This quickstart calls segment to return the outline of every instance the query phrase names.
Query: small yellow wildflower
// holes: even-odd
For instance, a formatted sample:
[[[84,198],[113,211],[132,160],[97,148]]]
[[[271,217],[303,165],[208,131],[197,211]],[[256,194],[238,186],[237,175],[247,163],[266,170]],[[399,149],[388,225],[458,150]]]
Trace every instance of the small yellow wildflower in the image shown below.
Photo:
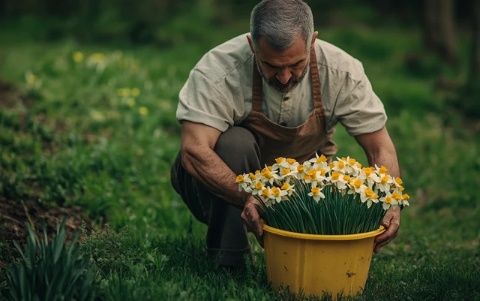
[[[84,58],[84,54],[83,53],[79,51],[75,51],[72,55],[72,58],[74,62],[78,64],[79,63],[83,62]]]
[[[27,89],[31,90],[35,90],[40,88],[41,84],[41,80],[31,71],[30,70],[25,73],[25,80],[27,88]]]
[[[147,107],[143,106],[142,106],[140,107],[139,107],[138,111],[140,115],[144,116],[148,115],[149,112]]]
[[[101,122],[105,120],[105,118],[104,114],[96,110],[92,110],[90,113],[90,116],[94,121]]]
[[[118,89],[117,90],[117,95],[121,97],[130,97],[130,89],[128,88],[120,88]]]
[[[140,90],[138,88],[134,88],[130,90],[131,95],[134,97],[138,97],[140,94]]]
[[[107,64],[106,55],[100,52],[97,52],[92,54],[87,58],[87,66],[95,68],[98,71],[102,71],[106,66]]]
[[[126,103],[128,107],[134,107],[136,103],[136,100],[133,98],[130,97],[125,99],[125,103]]]

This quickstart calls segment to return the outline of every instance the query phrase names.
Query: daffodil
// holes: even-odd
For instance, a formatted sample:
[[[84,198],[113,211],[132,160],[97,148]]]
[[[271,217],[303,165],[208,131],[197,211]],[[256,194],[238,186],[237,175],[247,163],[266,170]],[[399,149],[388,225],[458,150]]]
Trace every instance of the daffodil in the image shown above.
[[[393,182],[393,180],[391,176],[387,174],[380,174],[380,175],[377,179],[376,186],[379,190],[385,193],[390,191],[391,187],[391,185]]]
[[[384,210],[388,210],[391,206],[398,205],[398,201],[390,194],[387,194],[387,195],[379,200],[382,202],[382,206]]]
[[[371,187],[372,186],[377,182],[379,181],[379,177],[373,167],[363,167],[362,170],[361,174],[358,176],[364,179],[367,183],[367,185]]]
[[[287,177],[293,175],[297,173],[297,168],[299,164],[296,160],[291,158],[280,157],[275,159],[276,163],[272,165],[272,170],[275,171],[280,171],[280,177],[282,178]]]
[[[402,195],[402,199],[401,204],[404,206],[409,206],[409,202],[410,196],[406,193]]]
[[[348,169],[349,167],[346,161],[340,158],[335,161],[332,161],[329,165],[332,170],[338,172],[344,173],[344,174],[348,173]]]
[[[240,191],[243,190],[247,192],[247,193],[251,193],[252,191],[251,187],[249,185],[251,182],[250,177],[249,179],[248,175],[242,174],[237,176],[236,175],[235,183],[239,185],[239,189]]]
[[[384,166],[383,165],[379,167],[376,165],[375,164],[375,168],[377,172],[378,173],[382,175],[384,175],[388,174],[388,169]]]
[[[260,180],[255,180],[250,187],[252,191],[251,190],[252,195],[261,195],[262,191],[265,187],[265,184]]]
[[[342,173],[337,171],[333,171],[330,177],[330,181],[340,190],[343,190],[347,188],[347,183],[349,182],[350,178],[350,177],[345,175]],[[344,178],[347,177],[347,179]]]
[[[292,185],[287,181],[285,182],[284,182],[280,188],[281,189],[283,190],[281,191],[285,191],[286,195],[291,195],[294,191],[294,185]]]
[[[373,212],[374,219],[393,206],[408,205],[410,196],[404,192],[402,179],[389,176],[387,167],[377,166],[363,167],[358,161],[349,157],[342,157],[330,162],[324,155],[317,156],[301,163],[291,158],[281,157],[277,158],[274,164],[252,172],[238,175],[235,180],[240,189],[253,195],[260,200],[269,208],[278,204],[289,206],[290,202],[282,203],[286,200],[295,200],[308,198],[318,202],[323,199],[330,200],[348,200],[361,206]],[[119,94],[133,97],[132,88],[127,91],[119,90]],[[306,206],[301,208],[287,210],[303,210],[310,207]],[[370,219],[371,213],[362,213]],[[323,219],[330,213],[321,214]]]
[[[378,200],[378,196],[370,187],[366,187],[361,191],[360,195],[360,199],[362,203],[367,203],[367,207],[370,208],[372,205],[372,203],[376,203],[380,200]]]
[[[261,174],[266,180],[268,182],[271,184],[278,178],[278,175],[275,174],[271,166],[266,166],[266,167],[262,169]]]
[[[271,196],[270,194],[270,198],[274,199],[277,203],[281,201],[283,197],[287,195],[287,193],[279,188],[277,187],[272,187],[270,190]]]
[[[393,183],[397,189],[400,189],[398,190],[403,191],[403,182],[401,178],[397,177],[393,179]]]
[[[350,192],[348,193],[352,194],[355,193],[359,194],[363,191],[362,190],[366,189],[366,185],[365,187],[364,182],[361,178],[351,178],[349,182]]]
[[[325,198],[325,196],[323,192],[321,187],[312,186],[311,189],[311,191],[307,194],[310,196],[316,201],[318,202],[321,199]]]
[[[328,160],[323,154],[319,156],[316,153],[316,157],[308,161],[312,164],[313,169],[314,168],[326,168],[328,165]]]

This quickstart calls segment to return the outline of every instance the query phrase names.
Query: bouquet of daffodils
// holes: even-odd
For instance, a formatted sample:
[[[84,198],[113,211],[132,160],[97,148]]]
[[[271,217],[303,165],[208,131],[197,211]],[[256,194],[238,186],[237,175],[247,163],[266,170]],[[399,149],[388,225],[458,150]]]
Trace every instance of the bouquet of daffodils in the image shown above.
[[[351,157],[342,158],[329,162],[325,156],[317,156],[301,164],[294,159],[280,157],[276,159],[276,163],[252,173],[238,175],[236,181],[240,189],[255,196],[262,205],[262,217],[269,226],[293,232],[313,234],[352,234],[377,230],[386,211],[393,206],[409,206],[409,195],[403,192],[402,180],[389,175],[387,170],[384,166],[364,167],[357,161]]]

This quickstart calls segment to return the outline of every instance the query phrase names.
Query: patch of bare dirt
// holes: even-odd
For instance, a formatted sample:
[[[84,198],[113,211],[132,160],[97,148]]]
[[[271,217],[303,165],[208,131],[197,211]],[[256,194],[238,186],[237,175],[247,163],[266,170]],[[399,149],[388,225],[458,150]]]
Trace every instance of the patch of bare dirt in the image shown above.
[[[5,250],[3,250],[6,254],[0,255],[0,267],[6,266],[7,262],[1,262],[8,260],[13,250],[13,241],[24,242],[27,234],[27,224],[33,225],[36,232],[41,233],[45,227],[48,235],[54,234],[58,225],[64,220],[67,234],[70,240],[77,231],[81,236],[90,233],[92,229],[92,222],[86,217],[81,208],[77,206],[65,207],[48,206],[35,201],[25,201],[9,200],[0,196],[0,239],[4,244]]]
[[[0,79],[0,107],[8,108],[12,108],[16,106],[21,105],[28,107],[31,106],[32,100],[28,99],[23,93],[12,84]]]

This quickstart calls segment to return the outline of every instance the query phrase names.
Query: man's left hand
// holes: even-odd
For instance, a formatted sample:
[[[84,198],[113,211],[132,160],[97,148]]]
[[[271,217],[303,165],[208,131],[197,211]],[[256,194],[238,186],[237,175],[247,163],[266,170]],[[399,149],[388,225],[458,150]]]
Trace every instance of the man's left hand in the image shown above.
[[[377,252],[384,246],[394,239],[397,236],[400,225],[400,212],[401,210],[399,206],[395,206],[390,208],[386,213],[382,221],[382,225],[386,228],[386,231],[380,235],[375,239],[375,246],[374,251]]]

